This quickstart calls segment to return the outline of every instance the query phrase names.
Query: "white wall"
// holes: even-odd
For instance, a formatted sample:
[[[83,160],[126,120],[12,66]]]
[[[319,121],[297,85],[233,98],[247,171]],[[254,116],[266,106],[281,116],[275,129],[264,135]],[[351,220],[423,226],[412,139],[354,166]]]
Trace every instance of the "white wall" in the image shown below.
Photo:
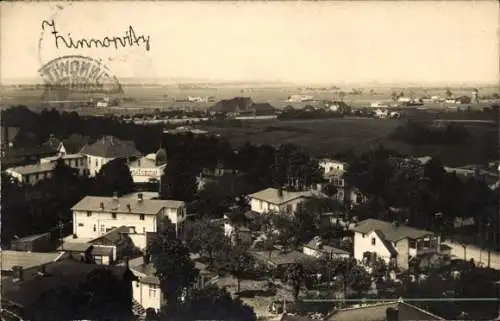
[[[134,182],[137,183],[148,183],[151,178],[155,178],[159,181],[160,180],[166,166],[167,165],[162,165],[158,167],[145,168],[143,167],[130,167],[130,171]]]
[[[113,219],[111,212],[91,212],[89,217],[87,212],[74,211],[73,216],[73,234],[76,234],[80,238],[96,238],[106,233],[106,230],[114,227],[126,226],[135,227],[136,233],[142,234],[146,232],[157,232],[157,217],[154,215],[144,215],[144,220],[141,220],[139,214],[121,213],[116,213],[116,219]]]
[[[253,198],[250,201],[251,210],[262,214],[270,212],[286,212],[288,206],[290,206],[291,210],[290,214],[294,214],[299,204],[304,201],[304,197],[300,197],[279,205],[273,204],[268,202]]]
[[[355,232],[354,239],[354,258],[359,261],[363,261],[363,254],[368,251],[369,252],[373,252],[377,253],[377,256],[383,259],[388,264],[391,256],[391,254],[387,249],[382,242],[382,240],[378,237],[376,233],[372,231],[372,232],[368,233],[363,237],[362,233]],[[372,238],[375,238],[375,245],[372,245]]]
[[[146,249],[147,245],[147,241],[146,234],[140,233],[136,233],[138,234],[128,234],[128,235],[136,247],[141,251]]]
[[[344,163],[338,161],[330,160],[324,160],[319,163],[319,166],[323,168],[324,172],[324,174],[328,174],[328,173],[337,171],[338,172],[344,173],[345,169]]]
[[[103,165],[114,159],[115,158],[107,158],[96,156],[90,155],[86,155],[87,159],[87,167],[89,171],[89,174],[91,177],[96,175],[99,172]]]
[[[133,293],[133,297],[144,309],[151,308],[158,310],[160,309],[163,301],[163,295],[160,290],[159,286],[140,282],[140,281],[132,281]]]

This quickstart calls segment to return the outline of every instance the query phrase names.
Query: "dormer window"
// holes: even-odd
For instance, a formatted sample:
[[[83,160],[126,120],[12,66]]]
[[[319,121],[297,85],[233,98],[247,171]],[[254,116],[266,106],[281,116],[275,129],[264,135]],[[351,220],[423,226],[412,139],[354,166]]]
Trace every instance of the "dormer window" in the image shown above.
[[[376,238],[372,237],[371,239],[371,243],[373,246],[376,245]]]
[[[140,214],[140,220],[145,220],[145,215],[144,214]]]

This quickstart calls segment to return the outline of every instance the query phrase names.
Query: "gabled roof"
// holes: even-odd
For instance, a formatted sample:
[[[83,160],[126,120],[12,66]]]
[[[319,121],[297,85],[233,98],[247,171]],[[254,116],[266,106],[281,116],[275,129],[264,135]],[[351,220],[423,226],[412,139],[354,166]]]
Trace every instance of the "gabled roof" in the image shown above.
[[[398,321],[412,321],[416,320],[435,321],[446,320],[425,310],[405,302],[387,302],[385,303],[381,303],[355,308],[351,308],[339,310],[326,317],[325,321],[387,321],[387,308],[398,309]]]
[[[83,154],[101,157],[110,158],[124,158],[141,156],[142,154],[137,150],[133,141],[123,141],[119,139],[112,136],[103,136],[102,138],[93,144],[84,146],[81,151]]]
[[[94,242],[98,240],[104,239],[112,243],[113,244],[118,244],[122,239],[123,241],[122,234],[125,233],[129,233],[129,227],[125,226],[121,226],[116,228],[115,228],[110,231],[107,233],[91,241],[92,242]]]
[[[367,219],[360,222],[357,225],[350,228],[352,231],[367,234],[373,231],[378,230],[383,235],[385,239],[392,242],[396,242],[402,239],[406,238],[415,239],[427,236],[434,235],[434,233],[430,231],[422,230],[402,225],[396,226],[392,223],[375,219]]]
[[[123,213],[142,214],[155,215],[159,213],[162,208],[177,208],[182,207],[186,204],[182,201],[170,200],[158,200],[144,199],[140,202],[138,199],[124,198],[117,198],[116,200],[112,197],[108,197],[86,196],[71,208],[71,210],[76,211],[110,212]],[[130,205],[130,212],[128,209],[127,205]],[[101,209],[101,202],[103,205],[103,209]]]
[[[325,244],[322,245],[321,248],[317,246],[317,243],[315,239],[312,239],[312,240],[305,244],[304,247],[306,247],[329,254],[330,253],[344,255],[349,255],[349,252],[345,251],[346,250],[339,249],[329,245]]]
[[[42,233],[38,234],[30,235],[20,238],[13,240],[12,243],[31,242],[36,240],[48,236],[46,235],[50,235],[50,232],[45,232],[47,233]]]
[[[24,269],[28,269],[34,267],[57,261],[62,257],[64,253],[58,252],[51,252],[49,253],[35,252],[15,251],[7,250],[3,250],[0,252],[1,260],[1,271],[11,271],[14,266],[20,266]]]
[[[301,197],[311,197],[313,193],[309,192],[291,192],[283,190],[281,195],[279,194],[279,190],[274,188],[268,188],[263,190],[249,195],[250,198],[253,198],[277,205],[283,204]]]

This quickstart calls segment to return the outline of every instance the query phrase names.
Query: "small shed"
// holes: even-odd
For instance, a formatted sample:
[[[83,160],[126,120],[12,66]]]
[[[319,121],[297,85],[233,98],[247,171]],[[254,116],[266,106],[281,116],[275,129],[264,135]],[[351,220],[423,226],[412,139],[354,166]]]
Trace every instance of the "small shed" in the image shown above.
[[[11,245],[11,249],[15,251],[38,252],[45,252],[51,250],[51,236],[50,231],[46,233],[32,235],[17,239],[13,240]]]

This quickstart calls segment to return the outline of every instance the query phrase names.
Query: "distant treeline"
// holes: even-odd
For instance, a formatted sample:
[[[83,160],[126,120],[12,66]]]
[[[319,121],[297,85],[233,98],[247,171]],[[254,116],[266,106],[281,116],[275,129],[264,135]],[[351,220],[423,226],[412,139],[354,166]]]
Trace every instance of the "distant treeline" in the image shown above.
[[[412,145],[460,144],[465,143],[470,134],[465,126],[458,124],[449,124],[441,126],[433,126],[426,123],[412,120],[409,120],[405,125],[399,126],[390,134],[390,139],[395,140],[403,141]]]

